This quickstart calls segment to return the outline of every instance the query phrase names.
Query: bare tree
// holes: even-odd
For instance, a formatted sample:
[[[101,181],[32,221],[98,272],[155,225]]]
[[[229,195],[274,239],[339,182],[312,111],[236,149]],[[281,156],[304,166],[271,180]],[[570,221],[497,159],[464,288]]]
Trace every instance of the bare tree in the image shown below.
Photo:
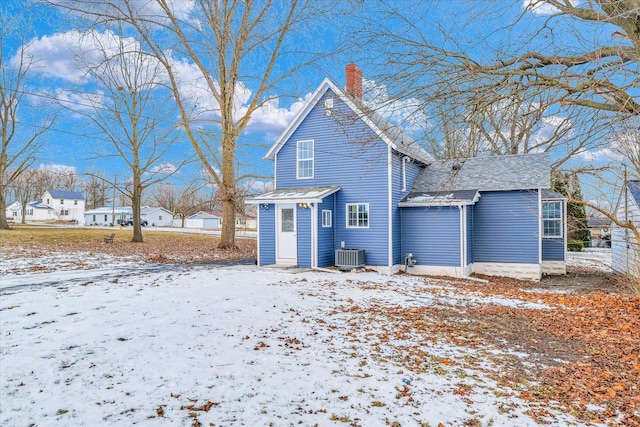
[[[12,51],[11,47],[17,41],[25,42],[29,23],[24,16],[29,12],[25,9],[23,14],[8,14],[4,9],[0,9],[0,165],[0,229],[9,229],[6,217],[6,204],[9,187],[18,180],[21,175],[31,167],[36,160],[35,154],[40,147],[41,136],[53,125],[55,115],[48,116],[41,113],[34,115],[29,114],[25,87],[29,71],[33,64],[33,58],[27,56],[23,50]]]
[[[102,170],[88,175],[88,180],[84,186],[84,191],[86,199],[86,205],[88,209],[94,209],[101,206],[105,206],[109,200],[109,192],[111,188],[106,179]]]
[[[237,183],[252,176],[252,173],[237,173],[237,149],[243,135],[255,113],[284,96],[299,97],[299,93],[288,92],[277,94],[282,82],[324,57],[335,54],[339,48],[327,49],[314,43],[308,24],[318,18],[326,21],[328,12],[337,13],[344,2],[299,0],[283,2],[244,0],[196,0],[188,5],[168,0],[152,0],[144,2],[125,0],[109,4],[108,8],[96,7],[96,2],[85,0],[64,3],[70,9],[97,23],[104,23],[113,20],[124,20],[143,38],[146,47],[163,66],[174,98],[180,112],[181,124],[199,159],[222,193],[224,216],[220,248],[235,248],[235,217],[237,198]],[[179,71],[186,66],[196,73],[203,90],[196,96],[192,90],[185,90],[185,76]]]
[[[133,242],[143,242],[140,211],[144,190],[174,174],[187,160],[182,161],[177,165],[163,163],[165,156],[175,141],[174,126],[167,126],[172,109],[167,107],[166,103],[158,102],[159,93],[162,89],[159,63],[142,52],[138,42],[132,38],[124,38],[119,36],[123,31],[119,23],[115,23],[115,31],[107,30],[102,33],[92,30],[85,33],[86,42],[95,48],[79,58],[79,65],[84,68],[107,95],[103,97],[87,97],[84,107],[75,112],[87,117],[110,142],[115,152],[114,156],[123,160],[127,165],[131,175],[125,186],[118,188],[125,200],[131,202],[133,214]],[[66,107],[74,109],[73,104]]]
[[[175,218],[181,219],[181,227],[185,227],[185,219],[202,209],[202,205],[199,199],[198,195],[200,188],[195,183],[191,183],[187,187],[181,188],[177,188],[173,185],[164,184],[156,187],[152,192],[152,199],[155,203],[164,208],[173,212]]]

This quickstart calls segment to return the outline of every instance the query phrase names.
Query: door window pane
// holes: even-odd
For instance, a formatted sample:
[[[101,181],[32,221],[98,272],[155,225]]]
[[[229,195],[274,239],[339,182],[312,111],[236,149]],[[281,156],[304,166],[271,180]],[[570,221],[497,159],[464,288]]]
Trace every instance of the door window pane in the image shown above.
[[[292,208],[281,209],[281,232],[294,232],[294,213]]]

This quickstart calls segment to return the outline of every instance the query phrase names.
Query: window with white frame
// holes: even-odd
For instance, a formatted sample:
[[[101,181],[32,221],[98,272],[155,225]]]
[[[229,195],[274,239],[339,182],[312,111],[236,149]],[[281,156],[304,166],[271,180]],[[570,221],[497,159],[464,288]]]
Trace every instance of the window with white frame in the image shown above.
[[[65,204],[64,203],[64,199],[61,199],[60,202],[61,205]]]
[[[332,227],[332,211],[330,210],[322,210],[322,227]]]
[[[556,237],[558,238],[563,237],[562,222],[562,201],[548,201],[542,203],[543,236],[544,237]]]
[[[303,140],[297,142],[297,179],[309,179],[314,177],[314,140]]]
[[[347,204],[346,206],[347,228],[369,228],[369,203],[360,203],[358,204]]]

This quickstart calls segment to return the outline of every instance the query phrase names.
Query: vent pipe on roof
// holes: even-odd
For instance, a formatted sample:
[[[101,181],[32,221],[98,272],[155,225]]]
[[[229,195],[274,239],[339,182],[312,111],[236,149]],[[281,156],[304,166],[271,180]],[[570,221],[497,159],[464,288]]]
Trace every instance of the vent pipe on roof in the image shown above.
[[[358,66],[354,63],[351,63],[346,66],[346,93],[361,102],[363,93],[362,84],[362,72]]]

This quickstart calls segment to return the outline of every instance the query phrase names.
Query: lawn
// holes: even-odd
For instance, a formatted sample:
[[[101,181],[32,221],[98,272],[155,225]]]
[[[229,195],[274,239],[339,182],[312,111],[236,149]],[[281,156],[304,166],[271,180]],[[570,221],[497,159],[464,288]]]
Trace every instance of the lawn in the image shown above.
[[[208,236],[177,236],[168,239],[148,233],[149,243],[130,245],[120,233],[115,242],[136,248],[155,245],[164,248],[160,260],[181,259],[180,263],[155,263],[152,255],[116,254],[110,244],[99,243],[106,230],[89,230],[93,234],[72,238],[94,247],[92,254],[61,237],[16,238],[13,231],[1,233],[0,290],[0,425],[181,425],[197,426],[264,425],[445,426],[456,425],[640,425],[640,301],[599,267],[593,276],[583,262],[564,282],[533,283],[507,279],[465,280],[417,277],[405,274],[384,276],[371,272],[339,273],[262,269],[252,266],[215,267],[200,263],[187,263],[181,247],[209,245]],[[581,289],[582,279],[591,284]]]

